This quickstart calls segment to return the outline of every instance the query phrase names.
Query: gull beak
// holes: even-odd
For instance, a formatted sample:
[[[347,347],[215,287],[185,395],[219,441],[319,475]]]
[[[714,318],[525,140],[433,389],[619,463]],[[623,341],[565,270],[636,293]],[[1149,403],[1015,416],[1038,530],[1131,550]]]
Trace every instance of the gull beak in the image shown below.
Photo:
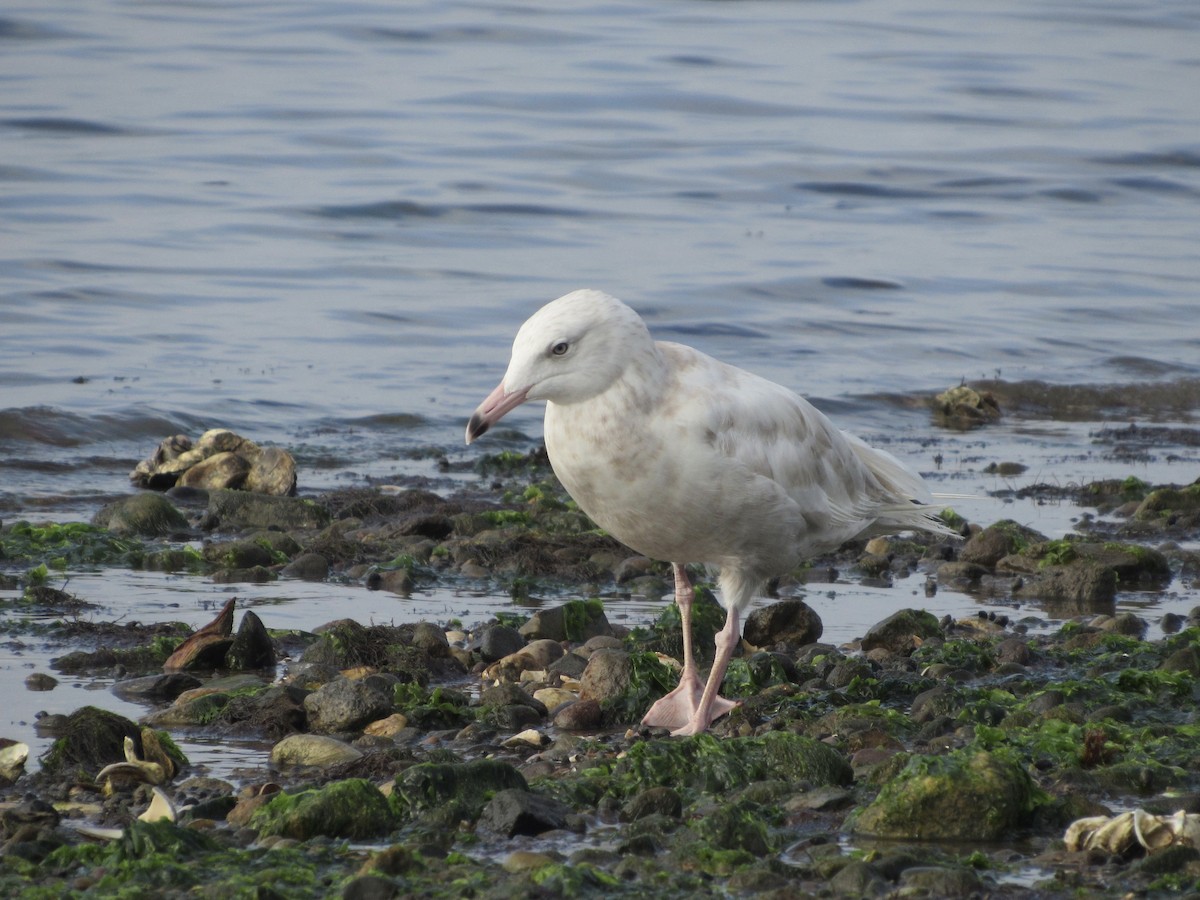
[[[488,396],[475,411],[468,422],[465,439],[468,445],[485,433],[506,414],[526,401],[529,388],[511,392],[506,391],[502,382]]]

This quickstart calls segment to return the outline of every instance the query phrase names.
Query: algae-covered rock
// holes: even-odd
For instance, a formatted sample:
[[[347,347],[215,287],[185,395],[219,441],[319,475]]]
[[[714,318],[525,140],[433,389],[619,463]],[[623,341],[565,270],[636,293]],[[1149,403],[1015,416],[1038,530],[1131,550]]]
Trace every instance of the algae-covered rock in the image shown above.
[[[140,752],[141,730],[138,725],[123,716],[91,706],[85,706],[71,713],[67,718],[62,734],[41,758],[42,771],[55,775],[66,775],[82,771],[87,779],[104,766],[125,759],[124,742],[127,737],[133,739]]]
[[[529,640],[544,639],[559,641],[583,642],[596,635],[611,635],[613,632],[605,614],[603,604],[599,599],[569,601],[563,605],[539,611],[520,627],[519,633]]]
[[[1007,519],[996,522],[971,537],[962,548],[959,554],[960,561],[982,565],[992,569],[1004,557],[1018,553],[1031,545],[1046,541],[1046,536],[1022,524]]]
[[[237,670],[269,668],[275,666],[276,658],[273,642],[261,620],[254,612],[248,610],[244,614],[233,641],[225,657],[225,663],[228,668]]]
[[[208,526],[229,530],[262,529],[275,528],[285,530],[321,528],[328,524],[329,514],[324,508],[308,500],[292,497],[261,494],[232,490],[215,490],[209,492],[208,515]]]
[[[929,638],[942,636],[942,631],[937,618],[924,610],[902,609],[872,626],[862,640],[862,651],[867,652],[881,647],[897,654],[909,654]]]
[[[255,813],[249,822],[264,836],[277,835],[303,841],[319,835],[360,840],[382,836],[395,827],[395,817],[387,799],[372,783],[364,779],[347,779],[322,788],[293,794],[279,793]]]
[[[476,819],[490,796],[501,791],[511,789],[528,791],[526,780],[512,765],[501,761],[483,759],[462,763],[424,763],[408,768],[396,779],[392,802],[395,809],[401,816],[412,817],[434,810],[450,808],[461,818]]]
[[[189,524],[183,514],[163,495],[152,493],[139,493],[113,502],[104,506],[93,516],[92,524],[107,529],[115,534],[153,537],[165,535],[177,530],[186,530]]]
[[[1029,816],[1033,805],[1034,787],[1027,773],[1014,761],[985,751],[973,752],[960,751],[941,756],[914,756],[900,774],[885,786],[876,799],[853,819],[852,828],[855,833],[887,838],[925,840],[997,840],[1008,835]]]
[[[668,786],[677,789],[686,788],[711,793],[735,790],[756,781],[775,779],[819,785],[847,785],[853,780],[853,773],[847,760],[835,749],[813,738],[780,730],[759,736],[719,740],[707,733],[683,738],[644,742],[633,746],[614,769],[614,786],[620,793],[631,795],[653,786]]]

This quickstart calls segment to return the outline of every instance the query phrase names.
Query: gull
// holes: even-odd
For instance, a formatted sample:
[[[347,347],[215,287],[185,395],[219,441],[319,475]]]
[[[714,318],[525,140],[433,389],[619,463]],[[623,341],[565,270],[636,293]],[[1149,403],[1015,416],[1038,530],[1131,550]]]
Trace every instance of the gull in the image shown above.
[[[641,555],[671,563],[682,624],[684,661],[679,686],[651,706],[642,723],[684,735],[700,733],[738,704],[718,694],[739,635],[742,613],[768,580],[852,539],[915,529],[956,537],[939,519],[923,481],[893,457],[836,428],[824,414],[789,389],[681,344],[654,340],[641,317],[630,306],[599,290],[576,290],[544,306],[520,326],[504,378],[473,413],[465,431],[470,445],[509,412],[527,401],[545,401],[544,440],[555,475],[583,511],[599,526]],[[701,681],[693,653],[690,622],[694,591],[684,567],[700,563],[715,571],[727,622],[715,638],[716,654],[706,682]]]

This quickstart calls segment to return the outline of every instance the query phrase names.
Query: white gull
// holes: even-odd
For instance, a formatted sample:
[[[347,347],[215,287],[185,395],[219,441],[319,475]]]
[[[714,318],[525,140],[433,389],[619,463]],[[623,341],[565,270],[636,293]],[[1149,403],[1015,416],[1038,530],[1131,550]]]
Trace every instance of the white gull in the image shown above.
[[[840,430],[806,400],[786,388],[677,343],[654,341],[641,317],[624,303],[598,290],[577,290],[546,305],[524,323],[515,339],[504,379],[474,412],[465,431],[468,445],[521,403],[546,400],[544,438],[554,472],[575,501],[599,526],[640,554],[672,563],[685,645],[680,686],[652,706],[642,722],[672,729],[674,734],[697,734],[736,705],[717,693],[740,633],[741,614],[767,580],[851,539],[911,529],[954,535],[939,521],[924,482],[889,455]],[[724,628],[716,635],[716,658],[703,685],[692,655],[690,617],[693,593],[684,565],[699,562],[717,570],[721,601],[728,613]]]

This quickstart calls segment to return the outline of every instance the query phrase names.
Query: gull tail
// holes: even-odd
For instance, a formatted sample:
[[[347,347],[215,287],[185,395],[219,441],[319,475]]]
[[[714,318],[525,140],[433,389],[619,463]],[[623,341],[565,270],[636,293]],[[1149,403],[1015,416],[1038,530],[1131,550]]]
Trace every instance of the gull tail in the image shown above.
[[[891,502],[884,502],[874,510],[874,524],[867,531],[867,535],[884,534],[913,529],[950,537],[962,536],[939,519],[942,508],[933,501],[962,495],[936,495],[931,493],[922,479],[889,453],[870,446],[854,435],[845,434],[855,453],[892,497]]]

